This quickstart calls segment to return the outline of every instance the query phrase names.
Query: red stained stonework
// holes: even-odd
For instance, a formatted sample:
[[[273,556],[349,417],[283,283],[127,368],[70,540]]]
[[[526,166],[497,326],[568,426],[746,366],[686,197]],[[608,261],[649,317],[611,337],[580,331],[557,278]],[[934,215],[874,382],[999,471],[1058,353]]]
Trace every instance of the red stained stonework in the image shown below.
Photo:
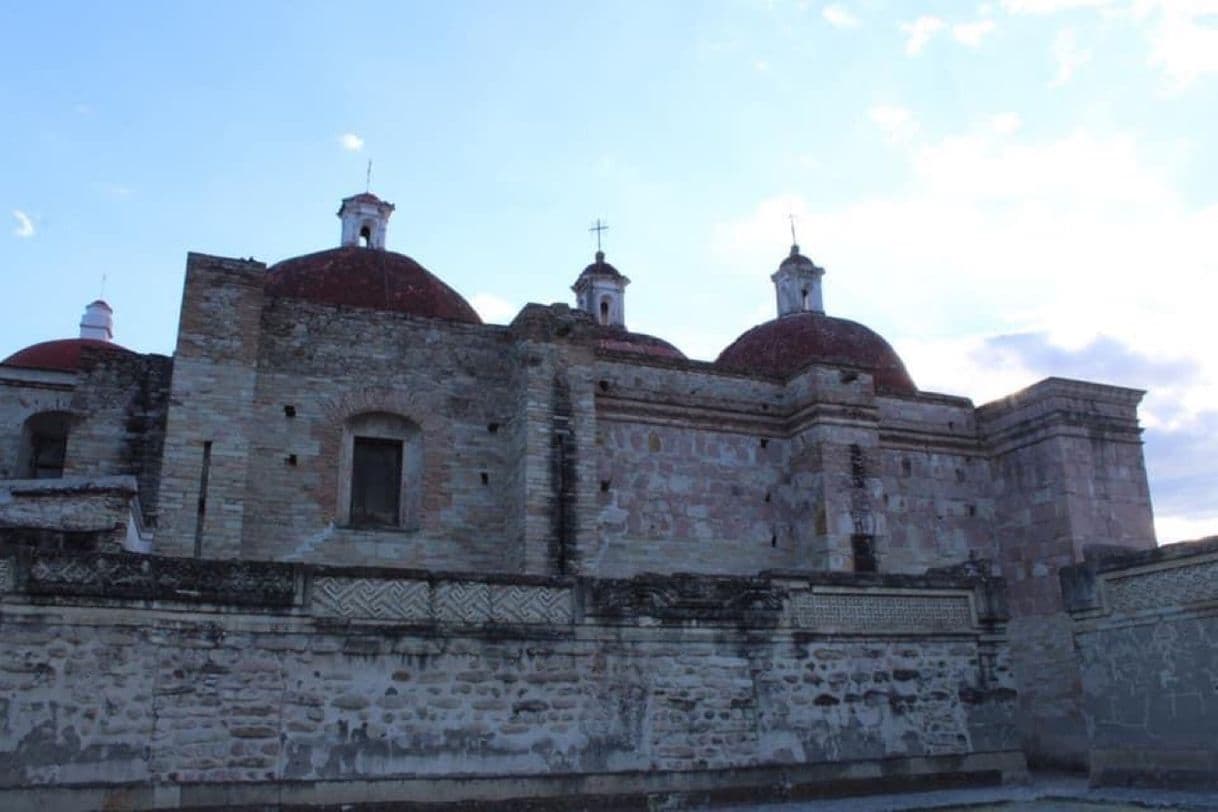
[[[131,351],[114,343],[95,339],[72,338],[42,342],[32,345],[10,356],[2,362],[3,365],[27,368],[74,371],[78,369],[82,349],[87,347],[116,352],[131,353]]]
[[[873,373],[876,391],[893,394],[915,394],[917,390],[900,359],[890,345],[879,334],[856,322],[809,312],[803,312],[781,317],[757,326],[744,333],[722,352],[715,362],[717,366],[735,371],[765,374],[785,378],[814,363],[860,367]]]
[[[330,304],[400,312],[413,315],[479,324],[482,320],[463,297],[409,257],[394,252],[360,247],[340,247],[285,260],[268,268],[265,289],[267,294]]]

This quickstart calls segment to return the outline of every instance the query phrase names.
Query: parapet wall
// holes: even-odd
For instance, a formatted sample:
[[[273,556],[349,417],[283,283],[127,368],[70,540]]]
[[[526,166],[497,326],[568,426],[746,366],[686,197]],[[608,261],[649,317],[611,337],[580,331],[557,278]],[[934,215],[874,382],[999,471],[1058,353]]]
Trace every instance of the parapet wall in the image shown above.
[[[949,578],[783,574],[763,578],[641,577],[625,580],[494,577],[117,555],[76,555],[13,549],[0,554],[0,801],[4,809],[124,804],[130,807],[399,800],[458,801],[577,795],[728,793],[780,796],[807,785],[819,792],[999,781],[1023,773],[1012,717],[1015,704],[1002,621],[1001,583]]]
[[[1218,603],[1218,538],[1130,554],[1119,550],[1091,550],[1085,563],[1061,570],[1062,591],[1073,620],[1073,635],[1082,677],[1083,707],[1089,738],[1091,782],[1099,785],[1218,786]]]

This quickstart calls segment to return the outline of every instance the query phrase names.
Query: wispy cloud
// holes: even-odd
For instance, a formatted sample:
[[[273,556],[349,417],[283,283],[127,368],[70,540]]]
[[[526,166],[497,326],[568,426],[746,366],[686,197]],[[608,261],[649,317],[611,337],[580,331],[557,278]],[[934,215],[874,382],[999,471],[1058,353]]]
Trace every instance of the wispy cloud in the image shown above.
[[[1167,83],[1169,92],[1179,93],[1206,74],[1218,74],[1218,2],[1199,0],[1176,2],[1161,2],[1158,20],[1150,34],[1150,65],[1160,70]]]
[[[910,56],[916,56],[920,54],[933,36],[946,26],[944,21],[937,17],[924,15],[909,23],[901,23],[900,28],[907,36],[905,47],[905,53]]]
[[[1002,8],[1010,14],[1034,14],[1045,15],[1083,8],[1100,8],[1112,5],[1112,0],[1003,0]]]
[[[859,27],[861,23],[860,19],[854,14],[841,4],[833,3],[825,6],[822,10],[822,17],[831,25],[840,29]]]
[[[35,226],[31,217],[23,211],[15,209],[11,212],[18,222],[18,226],[13,230],[13,234],[20,238],[29,238],[34,236],[36,232]]]
[[[991,130],[995,133],[1001,135],[1010,135],[1016,132],[1022,124],[1022,119],[1016,112],[1003,112],[990,117],[989,122]]]
[[[889,140],[895,143],[908,141],[917,133],[919,126],[916,118],[910,110],[904,107],[893,105],[875,105],[868,110],[868,115],[871,121],[881,129]]]
[[[1070,81],[1076,71],[1090,60],[1091,52],[1079,46],[1073,29],[1065,28],[1058,32],[1053,40],[1052,51],[1057,70],[1054,77],[1049,83],[1051,87],[1059,87]]]
[[[357,152],[363,149],[365,139],[354,133],[349,132],[341,134],[338,138],[339,143],[342,148],[348,151]]]
[[[997,24],[991,20],[979,20],[974,22],[955,24],[952,28],[952,36],[958,42],[970,48],[979,48],[984,38],[995,30]]]

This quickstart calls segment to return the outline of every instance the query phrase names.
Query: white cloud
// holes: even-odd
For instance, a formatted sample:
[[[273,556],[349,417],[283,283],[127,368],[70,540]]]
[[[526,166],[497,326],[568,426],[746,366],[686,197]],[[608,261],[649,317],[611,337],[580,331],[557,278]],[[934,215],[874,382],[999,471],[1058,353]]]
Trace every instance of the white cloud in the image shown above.
[[[958,42],[972,48],[979,48],[984,38],[995,30],[996,24],[991,20],[981,20],[970,23],[962,23],[952,26],[952,37]]]
[[[20,210],[15,209],[11,212],[18,222],[17,226],[12,233],[19,238],[29,238],[35,235],[36,231],[32,218],[26,213]]]
[[[1112,0],[1002,0],[1002,8],[1010,14],[1027,14],[1044,15],[1084,8],[1100,8],[1112,5]]]
[[[1016,132],[1022,125],[1022,119],[1016,112],[1004,112],[989,117],[989,123],[990,129],[995,133],[1001,135],[1010,135]]]
[[[768,62],[762,59],[759,59],[754,62],[754,69],[758,72],[766,72],[769,70],[769,66]]]
[[[900,28],[907,36],[905,47],[905,53],[910,56],[918,56],[932,37],[946,25],[942,20],[933,16],[921,16],[911,23],[900,23]]]
[[[1053,42],[1052,52],[1056,65],[1056,72],[1054,78],[1049,83],[1051,87],[1059,87],[1069,82],[1077,69],[1087,63],[1091,57],[1091,51],[1079,47],[1073,29],[1065,28],[1057,32]]]
[[[364,139],[357,134],[348,132],[337,137],[341,147],[346,150],[356,152],[362,150],[364,143]]]
[[[1149,51],[1147,64],[1161,73],[1168,93],[1180,93],[1204,76],[1218,74],[1218,0],[1130,0],[1124,3],[1113,0],[1003,0],[1002,6],[1008,13],[1046,15],[1081,9],[1095,9],[1106,18],[1130,21],[1144,30]],[[1076,69],[1090,58],[1090,52],[1079,50],[1073,39],[1073,32],[1062,31],[1055,40],[1054,52],[1058,65],[1058,73],[1051,84],[1056,87],[1068,81]]]
[[[470,304],[484,321],[490,323],[506,323],[518,313],[519,307],[491,293],[481,292],[471,297]]]
[[[1148,63],[1162,73],[1170,92],[1181,92],[1204,75],[1218,73],[1218,3],[1213,0],[1174,0],[1159,3],[1159,16],[1150,33],[1150,54]]]
[[[890,141],[897,143],[909,141],[917,133],[919,126],[915,116],[909,109],[900,106],[888,105],[875,105],[868,110],[869,119],[882,130]]]
[[[835,27],[840,29],[849,28],[857,28],[861,23],[859,18],[842,5],[834,3],[825,6],[822,10],[822,16],[828,23]]]

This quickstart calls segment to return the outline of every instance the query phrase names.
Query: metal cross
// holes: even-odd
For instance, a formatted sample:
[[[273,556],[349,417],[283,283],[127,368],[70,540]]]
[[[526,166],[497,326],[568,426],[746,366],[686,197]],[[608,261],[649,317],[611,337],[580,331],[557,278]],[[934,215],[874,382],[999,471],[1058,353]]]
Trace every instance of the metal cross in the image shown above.
[[[589,232],[595,232],[597,241],[597,251],[601,253],[602,249],[601,241],[602,239],[602,232],[608,229],[608,225],[604,223],[598,218],[593,226],[589,228]]]
[[[370,192],[370,185],[372,170],[372,160],[369,158],[366,171],[366,192]]]
[[[792,244],[798,244],[798,241],[796,237],[795,224],[795,217],[793,213],[789,213],[788,218],[789,216],[790,227],[792,239]]]

